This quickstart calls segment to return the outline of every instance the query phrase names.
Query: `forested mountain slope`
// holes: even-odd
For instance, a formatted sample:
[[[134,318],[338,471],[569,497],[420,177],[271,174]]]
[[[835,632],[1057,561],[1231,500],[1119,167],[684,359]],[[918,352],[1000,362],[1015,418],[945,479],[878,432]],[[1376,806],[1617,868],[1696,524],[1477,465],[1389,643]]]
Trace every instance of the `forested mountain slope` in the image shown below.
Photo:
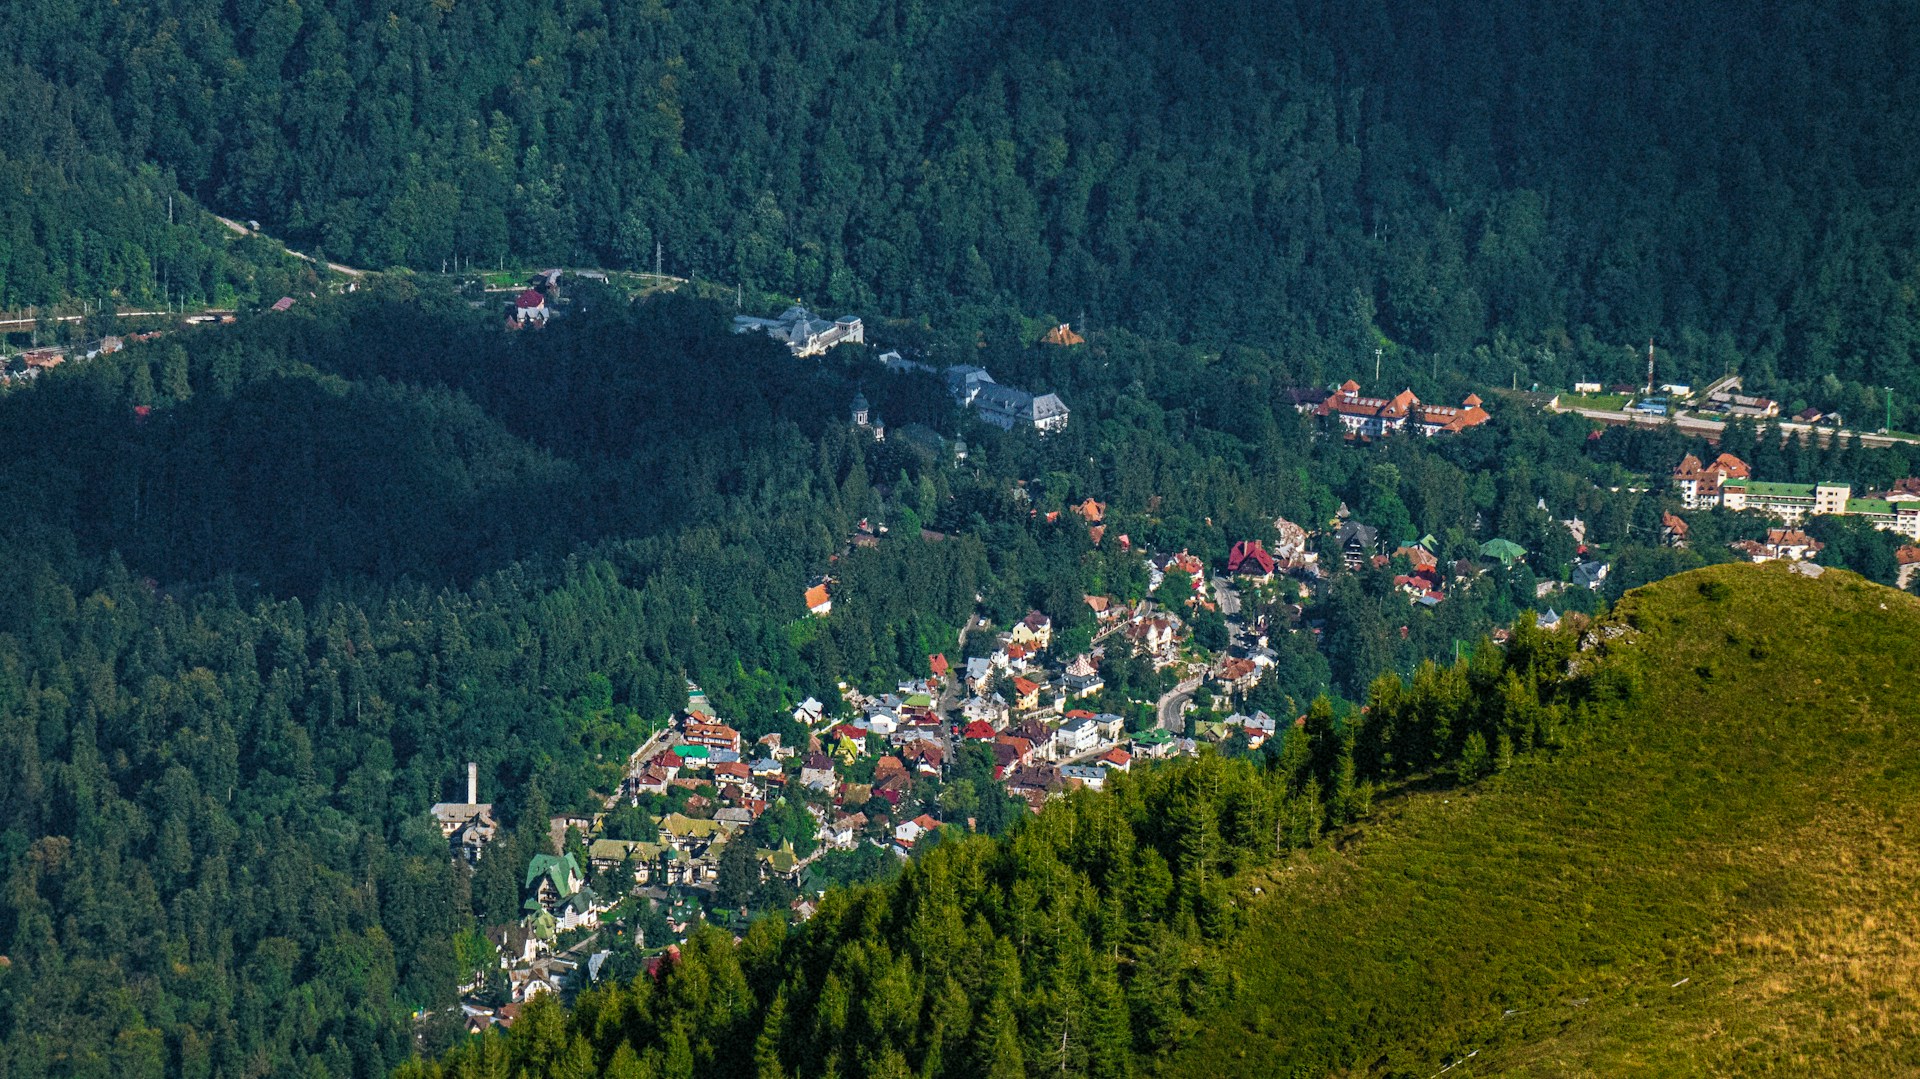
[[[1008,307],[1209,340],[1259,338],[1348,362],[1389,340],[1500,382],[1624,376],[1636,367],[1626,347],[1658,336],[1674,378],[1708,377],[1743,359],[1751,375],[1844,379],[1828,407],[1865,412],[1864,384],[1917,393],[1920,72],[1912,62],[1920,17],[1898,0],[1828,4],[1502,2],[1059,3],[1030,0],[902,0],[646,3],[469,0],[391,5],[144,0],[110,5],[24,0],[11,7],[10,54],[107,114],[128,159],[161,162],[195,198],[355,264],[439,269],[452,261],[543,260],[666,267],[835,304],[917,314],[965,308],[987,325]]]
[[[310,284],[313,276],[261,240],[236,241],[179,192],[169,168],[131,153],[115,128],[107,104],[95,92],[56,84],[27,67],[0,61],[0,97],[8,102],[8,135],[0,150],[0,311],[13,312],[73,299],[146,310],[171,305],[232,304],[237,297],[289,291]]]
[[[529,1008],[507,1037],[480,1039],[408,1077],[732,1075],[1427,1075],[1465,1057],[1467,1074],[1893,1074],[1909,1067],[1920,1002],[1913,980],[1915,880],[1913,706],[1904,680],[1919,658],[1920,601],[1835,570],[1813,580],[1780,566],[1723,566],[1681,575],[1628,595],[1588,649],[1526,626],[1504,657],[1490,651],[1458,671],[1383,682],[1342,738],[1316,716],[1263,771],[1209,757],[1113,780],[1109,792],[1076,794],[1007,840],[966,839],[917,858],[897,883],[829,897],[817,918],[789,934],[763,921],[736,947],[719,934],[702,935],[658,977],[584,993],[570,1017],[545,1003]],[[1372,775],[1388,749],[1407,760],[1448,762],[1423,785],[1378,806],[1368,824],[1314,842],[1323,790],[1332,808],[1353,795],[1351,763],[1327,770],[1327,759],[1348,754]],[[1473,741],[1540,747],[1487,763]]]
[[[1574,734],[1563,754],[1520,764],[1471,790],[1423,795],[1396,805],[1350,849],[1326,849],[1237,883],[1266,889],[1228,954],[1243,980],[1237,1000],[1201,1021],[1211,1031],[1155,1067],[1168,1075],[1426,1075],[1477,1052],[1459,1071],[1475,1075],[1893,1075],[1913,1070],[1920,1011],[1913,890],[1920,874],[1914,735],[1920,720],[1910,681],[1920,657],[1920,601],[1834,570],[1811,580],[1775,566],[1728,565],[1681,575],[1627,595],[1611,620],[1630,631],[1576,664],[1615,668],[1639,688],[1633,706]]]

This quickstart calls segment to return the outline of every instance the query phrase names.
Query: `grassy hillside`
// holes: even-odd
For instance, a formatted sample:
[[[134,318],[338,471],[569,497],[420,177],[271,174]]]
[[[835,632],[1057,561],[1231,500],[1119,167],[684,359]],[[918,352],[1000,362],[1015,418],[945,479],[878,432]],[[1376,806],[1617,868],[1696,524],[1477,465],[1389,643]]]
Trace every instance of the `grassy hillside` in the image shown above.
[[[1700,569],[1627,595],[1615,614],[1632,631],[1581,661],[1624,665],[1644,687],[1633,714],[1575,734],[1576,744],[1552,757],[1526,759],[1468,792],[1423,793],[1385,806],[1361,843],[1324,845],[1240,882],[1261,895],[1235,948],[1241,992],[1210,1019],[1216,1036],[1198,1039],[1156,1068],[1167,1075],[1436,1075],[1525,1075],[1894,1074],[1920,1066],[1920,912],[1913,903],[1920,865],[1914,810],[1920,809],[1920,711],[1910,681],[1920,666],[1920,601],[1836,570],[1812,580],[1775,564]]]

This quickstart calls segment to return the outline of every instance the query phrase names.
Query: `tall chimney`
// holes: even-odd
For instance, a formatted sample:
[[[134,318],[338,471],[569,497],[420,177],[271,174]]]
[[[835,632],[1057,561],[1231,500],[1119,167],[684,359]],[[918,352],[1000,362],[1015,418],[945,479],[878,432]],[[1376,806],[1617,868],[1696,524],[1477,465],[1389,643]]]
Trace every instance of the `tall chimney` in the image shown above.
[[[468,767],[467,794],[467,804],[478,804],[477,789],[477,762],[469,762]]]

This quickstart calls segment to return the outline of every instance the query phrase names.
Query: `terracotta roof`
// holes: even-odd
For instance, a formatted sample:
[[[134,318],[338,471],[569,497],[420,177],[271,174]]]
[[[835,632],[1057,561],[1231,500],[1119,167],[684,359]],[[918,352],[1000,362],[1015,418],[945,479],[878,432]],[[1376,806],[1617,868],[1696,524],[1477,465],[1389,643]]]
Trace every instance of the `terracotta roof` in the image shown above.
[[[1272,574],[1275,569],[1275,561],[1259,539],[1237,541],[1230,550],[1228,561],[1228,569],[1230,573],[1239,573],[1244,569],[1251,571],[1255,569],[1264,574]]]
[[[820,584],[808,588],[805,594],[805,601],[809,610],[819,607],[829,601],[829,592],[825,584]]]

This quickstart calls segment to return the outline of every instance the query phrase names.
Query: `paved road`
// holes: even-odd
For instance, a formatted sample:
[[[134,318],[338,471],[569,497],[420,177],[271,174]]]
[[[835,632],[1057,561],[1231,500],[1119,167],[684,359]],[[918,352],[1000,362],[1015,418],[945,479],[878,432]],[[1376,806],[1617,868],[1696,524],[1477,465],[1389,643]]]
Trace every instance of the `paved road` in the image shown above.
[[[1216,603],[1222,615],[1230,619],[1235,617],[1240,613],[1241,603],[1238,593],[1225,576],[1216,574],[1213,579],[1213,585]]]
[[[1195,676],[1178,683],[1171,691],[1159,698],[1156,707],[1156,724],[1175,734],[1184,734],[1184,706],[1191,698],[1193,691],[1201,684],[1201,677]]]

